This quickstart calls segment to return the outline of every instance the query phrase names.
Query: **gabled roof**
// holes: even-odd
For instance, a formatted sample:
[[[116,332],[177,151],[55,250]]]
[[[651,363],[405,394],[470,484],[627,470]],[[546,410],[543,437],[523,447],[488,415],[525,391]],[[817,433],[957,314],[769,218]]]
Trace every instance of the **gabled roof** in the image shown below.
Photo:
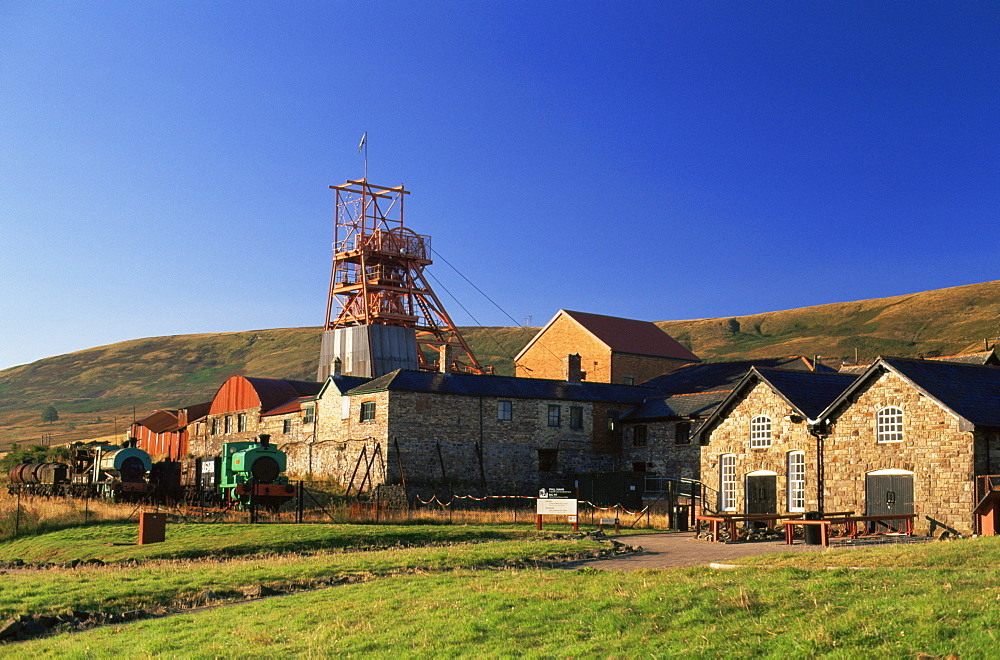
[[[178,424],[178,411],[159,409],[137,420],[135,424],[145,427],[154,433],[161,433],[176,429]]]
[[[354,395],[386,391],[407,391],[459,395],[581,401],[600,401],[639,404],[648,396],[655,395],[656,391],[644,387],[604,383],[571,383],[564,381],[528,378],[458,374],[404,370],[397,370],[350,390],[349,394]]]
[[[841,374],[832,371],[816,372],[770,369],[760,369],[753,367],[744,377],[727,397],[719,404],[697,432],[703,433],[709,430],[735,406],[747,392],[761,382],[765,383],[780,397],[803,417],[803,421],[818,418],[821,412],[847,388],[856,381],[857,376]]]
[[[572,320],[613,352],[668,358],[680,360],[698,362],[699,358],[652,322],[566,310],[560,310],[515,357],[515,362],[540,338],[557,319],[564,315]]]
[[[771,369],[790,370],[813,373],[812,362],[800,355],[781,358],[768,358],[752,360],[726,362],[691,364],[685,365],[670,373],[650,380],[641,385],[648,387],[654,387],[666,394],[689,393],[717,390],[729,390],[744,377],[752,367]],[[819,363],[815,369],[816,373],[836,373],[836,371]]]
[[[316,398],[322,398],[330,389],[339,394],[343,394],[372,380],[366,377],[349,376],[339,375],[335,376],[331,375],[327,379],[323,384]]]
[[[936,403],[971,425],[1000,427],[1000,368],[945,361],[889,357],[881,357],[862,375],[821,413],[823,418],[830,418],[845,404],[856,391],[872,382],[886,371],[891,371]]]

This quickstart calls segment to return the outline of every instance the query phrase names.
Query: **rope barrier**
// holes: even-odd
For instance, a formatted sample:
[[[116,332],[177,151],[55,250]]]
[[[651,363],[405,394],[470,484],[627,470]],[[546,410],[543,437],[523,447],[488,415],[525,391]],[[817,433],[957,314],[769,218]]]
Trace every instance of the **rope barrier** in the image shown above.
[[[479,497],[468,495],[452,495],[450,500],[446,503],[441,500],[435,492],[429,499],[425,500],[418,494],[416,496],[417,501],[423,505],[429,505],[435,503],[443,507],[451,506],[457,500],[463,500],[484,501],[492,499],[498,500],[504,499],[536,500],[540,498],[532,496],[508,495],[490,495]],[[620,511],[622,514],[638,516],[645,514],[650,508],[648,505],[640,510],[634,511],[630,510],[619,504],[604,507],[596,505],[586,500],[578,500],[578,505],[587,505],[599,511],[608,511],[613,510]]]

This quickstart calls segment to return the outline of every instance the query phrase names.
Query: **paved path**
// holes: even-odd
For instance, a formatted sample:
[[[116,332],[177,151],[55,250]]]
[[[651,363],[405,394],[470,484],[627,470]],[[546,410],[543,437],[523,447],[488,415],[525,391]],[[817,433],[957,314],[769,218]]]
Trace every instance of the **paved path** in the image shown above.
[[[724,563],[744,556],[772,553],[795,552],[824,552],[826,548],[816,545],[807,545],[800,541],[791,546],[786,545],[784,541],[763,541],[727,544],[695,539],[692,531],[616,537],[609,533],[608,538],[636,547],[641,545],[643,552],[608,558],[566,564],[567,569],[576,569],[586,566],[603,569],[618,570],[656,569],[697,566],[706,566],[711,563]]]

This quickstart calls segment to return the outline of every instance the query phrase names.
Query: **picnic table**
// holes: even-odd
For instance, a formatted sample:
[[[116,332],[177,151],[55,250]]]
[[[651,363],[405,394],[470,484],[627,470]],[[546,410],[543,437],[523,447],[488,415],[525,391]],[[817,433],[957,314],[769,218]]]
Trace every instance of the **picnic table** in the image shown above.
[[[741,515],[731,514],[715,514],[711,515],[696,515],[696,520],[708,523],[712,540],[717,543],[724,531],[727,535],[728,542],[739,541],[741,536],[745,536],[745,532],[741,534],[740,523],[764,523],[768,528],[773,529],[779,521],[786,519],[798,519],[803,514],[745,514]]]

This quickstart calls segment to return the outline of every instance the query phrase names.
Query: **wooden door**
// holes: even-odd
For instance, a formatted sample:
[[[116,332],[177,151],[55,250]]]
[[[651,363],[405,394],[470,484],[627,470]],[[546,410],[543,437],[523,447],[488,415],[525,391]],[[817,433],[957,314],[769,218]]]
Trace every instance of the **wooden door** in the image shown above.
[[[757,476],[748,476],[746,480],[746,491],[747,497],[746,514],[777,514],[777,475],[759,475]]]
[[[913,474],[867,474],[866,479],[866,510],[865,515],[869,516],[913,514]],[[891,525],[893,531],[900,531],[905,528],[905,524],[900,521]]]

